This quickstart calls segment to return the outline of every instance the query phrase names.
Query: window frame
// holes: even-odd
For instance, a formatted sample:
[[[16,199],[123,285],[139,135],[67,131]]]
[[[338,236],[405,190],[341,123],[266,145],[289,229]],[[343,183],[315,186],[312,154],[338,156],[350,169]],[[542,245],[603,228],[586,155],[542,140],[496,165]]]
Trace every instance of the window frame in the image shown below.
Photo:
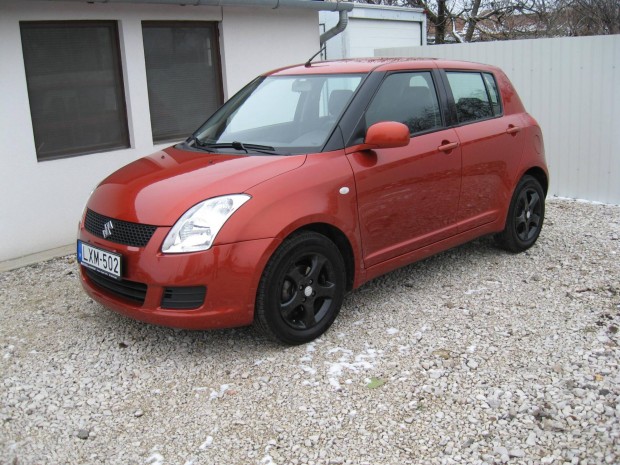
[[[448,123],[450,120],[444,86],[438,69],[434,68],[416,68],[412,69],[402,69],[385,72],[378,72],[374,71],[369,74],[377,81],[373,82],[374,88],[368,94],[367,100],[361,112],[355,128],[348,140],[347,146],[351,146],[363,143],[364,138],[368,128],[366,126],[366,114],[370,106],[376,97],[385,80],[390,76],[396,74],[430,73],[429,74],[433,83],[439,109],[439,114],[441,121],[439,126],[421,132],[409,133],[412,139],[416,137],[444,130],[449,127]]]
[[[140,24],[144,54],[146,55],[144,48],[144,29],[150,27],[156,28],[169,27],[207,27],[212,29],[213,51],[213,65],[216,69],[215,77],[217,81],[216,86],[217,96],[219,103],[213,114],[208,116],[185,136],[177,137],[172,137],[159,140],[155,138],[150,107],[150,97],[149,100],[149,113],[151,134],[151,138],[154,145],[172,143],[184,140],[198,129],[203,126],[206,121],[217,112],[222,105],[226,102],[224,94],[224,87],[220,40],[220,30],[218,21],[207,20],[203,21],[197,20],[141,20]],[[147,96],[148,94],[148,70],[145,57],[145,77],[147,81]]]
[[[333,121],[333,128],[326,132],[325,142],[316,146],[299,146],[281,147],[275,143],[268,143],[277,149],[290,149],[288,155],[295,155],[336,150],[344,148],[342,141],[342,134],[340,130],[340,124],[344,119],[349,107],[355,102],[356,97],[368,76],[366,72],[353,73],[326,73],[308,74],[262,75],[253,80],[227,101],[190,136],[185,143],[178,144],[182,147],[192,147],[187,143],[194,138],[203,139],[207,136],[206,132],[220,125],[220,122],[235,114],[239,105],[244,105],[247,99],[267,80],[285,80],[305,78],[323,78],[328,79],[334,77],[345,77],[351,79],[360,79],[355,89],[346,104]],[[300,95],[294,117],[290,122],[277,123],[271,126],[277,126],[283,124],[298,123],[306,120],[308,113],[312,113],[312,102],[307,98],[311,95]],[[315,89],[314,93],[318,98],[322,89]],[[319,109],[317,97],[315,109],[317,118]],[[207,126],[213,120],[214,124]]]
[[[498,118],[504,117],[504,110],[501,92],[494,74],[490,71],[485,70],[449,68],[451,69],[441,68],[440,72],[450,110],[450,118],[452,121],[451,127],[458,127]],[[458,116],[456,106],[456,102],[448,78],[448,73],[459,73],[478,74],[483,83],[491,111],[491,116],[489,117],[462,122],[458,122]],[[489,88],[485,78],[483,74],[487,74],[491,76],[495,82],[498,94],[498,102],[500,106],[500,111],[498,115],[493,114],[493,106]]]
[[[29,109],[37,162],[42,162],[70,158],[131,148],[131,137],[129,127],[129,120],[127,112],[126,83],[120,44],[119,23],[115,20],[54,20],[32,21],[19,21],[21,46],[29,105]],[[38,150],[35,135],[35,123],[32,111],[32,99],[28,77],[28,72],[24,49],[24,41],[23,30],[28,29],[43,29],[51,26],[60,26],[67,29],[82,28],[89,26],[108,27],[111,33],[111,49],[114,67],[113,72],[115,76],[117,86],[121,135],[121,142],[117,145],[109,145],[88,150],[76,149],[71,150],[63,149],[61,154],[41,155]]]

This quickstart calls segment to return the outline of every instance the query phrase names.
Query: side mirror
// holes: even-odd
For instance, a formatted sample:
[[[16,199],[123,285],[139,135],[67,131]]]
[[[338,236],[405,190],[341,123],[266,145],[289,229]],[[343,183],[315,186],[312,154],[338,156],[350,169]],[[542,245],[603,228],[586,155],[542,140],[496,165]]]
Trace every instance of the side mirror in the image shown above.
[[[364,144],[366,149],[394,148],[399,147],[403,147],[409,144],[410,138],[409,128],[405,125],[401,123],[392,121],[386,121],[373,124],[368,129],[365,137]]]

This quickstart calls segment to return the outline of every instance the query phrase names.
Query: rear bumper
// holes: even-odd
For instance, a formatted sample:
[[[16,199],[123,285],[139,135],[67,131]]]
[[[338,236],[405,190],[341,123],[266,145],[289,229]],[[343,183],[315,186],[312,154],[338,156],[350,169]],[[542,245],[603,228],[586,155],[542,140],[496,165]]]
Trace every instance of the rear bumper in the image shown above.
[[[158,228],[147,245],[141,248],[112,243],[92,235],[80,225],[78,237],[82,242],[123,255],[123,279],[128,285],[141,284],[146,286],[142,301],[127,298],[89,277],[84,267],[80,266],[81,283],[89,296],[110,309],[134,319],[164,326],[189,329],[213,329],[249,325],[253,321],[255,297],[261,274],[269,257],[278,244],[276,239],[271,238],[214,246],[206,251],[183,254],[162,254],[159,248],[170,228]],[[204,286],[206,290],[203,303],[191,309],[172,309],[163,301],[165,288],[195,288]]]

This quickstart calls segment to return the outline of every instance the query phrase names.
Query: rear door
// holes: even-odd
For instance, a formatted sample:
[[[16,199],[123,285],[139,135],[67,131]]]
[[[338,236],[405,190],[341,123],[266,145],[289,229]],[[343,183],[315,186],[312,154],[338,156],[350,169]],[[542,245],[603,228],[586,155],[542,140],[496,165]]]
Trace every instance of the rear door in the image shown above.
[[[463,232],[496,220],[510,200],[512,183],[522,155],[525,135],[521,132],[522,120],[519,114],[505,115],[495,78],[492,73],[476,71],[446,70],[445,75],[449,98],[451,98],[456,115],[456,130],[462,151],[462,184],[458,214],[459,232]]]
[[[455,130],[446,128],[440,107],[436,81],[440,79],[439,75],[428,71],[395,72],[386,76],[369,105],[361,124],[365,125],[363,133],[372,124],[381,121],[395,121],[403,123],[409,127],[412,137],[407,147],[346,152],[354,172],[358,199],[358,207],[365,265],[372,266],[455,234],[461,178],[461,152]]]

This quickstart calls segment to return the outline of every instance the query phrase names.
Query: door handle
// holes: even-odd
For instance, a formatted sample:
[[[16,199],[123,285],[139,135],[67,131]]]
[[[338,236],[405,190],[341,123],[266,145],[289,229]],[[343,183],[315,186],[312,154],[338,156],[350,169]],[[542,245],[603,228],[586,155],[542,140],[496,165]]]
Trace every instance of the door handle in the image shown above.
[[[507,130],[506,128],[506,133],[513,135],[516,134],[521,131],[521,128],[517,126],[515,126],[511,124],[511,126],[510,124]]]
[[[448,152],[458,147],[459,143],[457,142],[442,141],[442,145],[441,145],[437,148],[439,151]]]

